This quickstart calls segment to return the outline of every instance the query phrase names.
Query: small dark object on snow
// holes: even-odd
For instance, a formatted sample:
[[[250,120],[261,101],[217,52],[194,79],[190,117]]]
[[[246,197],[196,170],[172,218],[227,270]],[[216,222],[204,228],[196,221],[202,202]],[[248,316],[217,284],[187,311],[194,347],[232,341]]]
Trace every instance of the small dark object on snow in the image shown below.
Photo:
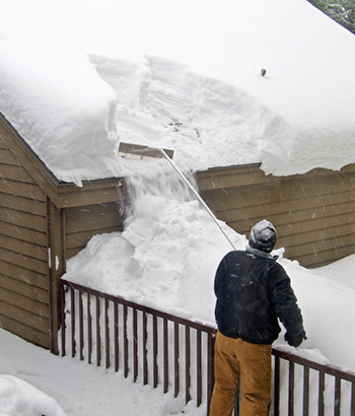
[[[267,72],[266,69],[262,68],[264,69],[261,69],[261,75],[264,76],[265,76],[266,72]]]

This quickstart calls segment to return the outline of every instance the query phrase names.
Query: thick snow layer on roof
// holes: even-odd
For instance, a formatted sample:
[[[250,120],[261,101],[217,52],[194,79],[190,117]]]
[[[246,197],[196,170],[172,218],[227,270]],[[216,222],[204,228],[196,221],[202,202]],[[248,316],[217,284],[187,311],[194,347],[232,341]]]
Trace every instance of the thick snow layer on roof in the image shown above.
[[[226,1],[222,3],[211,0],[164,0],[119,2],[111,0],[78,1],[74,2],[55,0],[49,3],[42,0],[26,1],[0,0],[2,13],[0,19],[0,110],[59,179],[80,184],[82,180],[103,178],[126,173],[117,154],[118,141],[127,141],[175,149],[174,159],[183,167],[194,169],[258,162],[266,172],[281,175],[305,172],[315,167],[338,169],[354,161],[355,103],[355,37],[304,0],[253,0]]]

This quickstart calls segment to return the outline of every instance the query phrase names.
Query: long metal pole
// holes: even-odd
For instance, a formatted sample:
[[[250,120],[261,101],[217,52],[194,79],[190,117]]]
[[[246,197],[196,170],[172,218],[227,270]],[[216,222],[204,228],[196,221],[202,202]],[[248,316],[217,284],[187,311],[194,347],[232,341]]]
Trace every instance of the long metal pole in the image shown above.
[[[195,195],[206,210],[209,214],[220,230],[231,245],[232,246],[234,250],[236,250],[235,246],[220,225],[216,217],[199,194],[188,180],[186,177],[162,148],[157,149],[159,150],[166,160],[170,161],[169,162],[187,185]]]

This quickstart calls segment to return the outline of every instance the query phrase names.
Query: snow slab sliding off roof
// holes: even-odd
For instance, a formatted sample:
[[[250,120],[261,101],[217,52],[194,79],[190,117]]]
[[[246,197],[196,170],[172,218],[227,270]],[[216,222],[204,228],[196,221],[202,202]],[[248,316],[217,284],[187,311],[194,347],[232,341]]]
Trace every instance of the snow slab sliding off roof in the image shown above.
[[[122,176],[127,168],[116,154],[119,140],[174,149],[176,162],[183,168],[200,169],[257,162],[261,162],[265,172],[280,175],[303,173],[315,167],[338,169],[355,160],[355,37],[304,0],[151,0],[130,0],[52,1],[0,0],[0,110],[59,180],[80,184],[84,180]],[[261,75],[261,69],[266,69],[265,77]]]

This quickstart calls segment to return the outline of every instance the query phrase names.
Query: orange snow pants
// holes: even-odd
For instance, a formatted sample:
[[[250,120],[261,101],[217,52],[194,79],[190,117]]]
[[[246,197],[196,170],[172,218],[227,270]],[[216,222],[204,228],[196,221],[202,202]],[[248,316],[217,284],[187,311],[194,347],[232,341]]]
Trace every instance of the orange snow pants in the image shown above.
[[[239,338],[235,339],[227,337],[218,332],[216,337],[215,350],[215,381],[210,410],[210,416],[231,416],[233,411],[239,386],[239,376],[241,380],[241,401],[240,416],[268,416],[270,410],[271,398],[270,394],[271,386],[271,357],[272,345],[260,345],[248,343]]]

